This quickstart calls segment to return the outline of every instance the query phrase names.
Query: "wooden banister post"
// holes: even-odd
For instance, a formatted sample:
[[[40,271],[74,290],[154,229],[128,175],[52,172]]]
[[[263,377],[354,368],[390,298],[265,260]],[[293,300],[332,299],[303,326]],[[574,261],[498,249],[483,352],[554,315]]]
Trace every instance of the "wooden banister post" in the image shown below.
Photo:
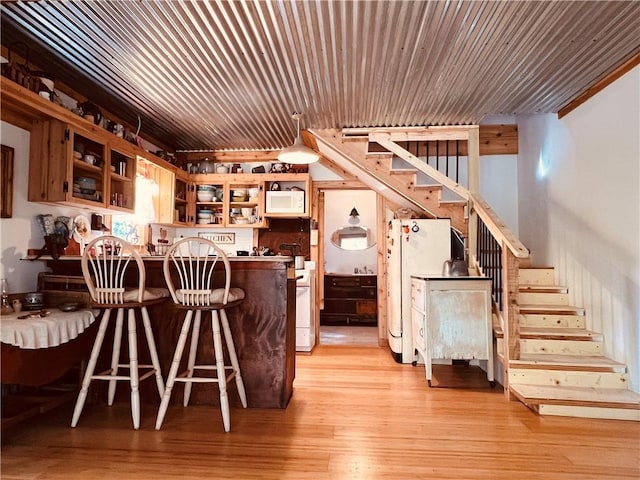
[[[479,194],[479,126],[469,126],[468,135],[468,190],[472,195]]]
[[[503,244],[502,253],[502,273],[503,277],[502,314],[504,323],[503,328],[503,340],[504,344],[503,361],[504,386],[506,398],[511,398],[509,386],[509,364],[511,360],[520,359],[519,329],[519,309],[517,304],[519,259]]]

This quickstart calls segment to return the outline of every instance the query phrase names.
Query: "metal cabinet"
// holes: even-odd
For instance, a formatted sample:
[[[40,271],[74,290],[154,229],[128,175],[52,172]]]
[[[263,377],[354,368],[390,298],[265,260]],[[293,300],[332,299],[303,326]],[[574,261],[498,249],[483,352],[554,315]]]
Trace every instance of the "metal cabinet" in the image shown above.
[[[491,279],[483,277],[442,277],[432,278],[413,276],[411,282],[412,336],[415,353],[424,359],[426,380],[431,385],[432,359],[442,359],[487,360],[487,379],[494,384],[492,327],[491,314]]]

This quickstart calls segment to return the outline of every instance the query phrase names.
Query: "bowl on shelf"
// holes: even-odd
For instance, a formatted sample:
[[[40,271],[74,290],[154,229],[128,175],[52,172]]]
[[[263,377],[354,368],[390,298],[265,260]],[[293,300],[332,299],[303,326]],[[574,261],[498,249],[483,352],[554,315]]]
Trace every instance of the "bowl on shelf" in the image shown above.
[[[197,191],[196,195],[199,202],[210,202],[214,200],[214,194],[213,192],[201,191]]]
[[[74,180],[74,184],[77,184],[81,191],[84,190],[88,191],[95,192],[96,188],[96,180],[92,178],[88,177],[78,177]],[[88,193],[87,191],[83,193]]]
[[[232,191],[232,201],[237,202],[242,202],[246,201],[248,197],[246,189],[237,189]]]

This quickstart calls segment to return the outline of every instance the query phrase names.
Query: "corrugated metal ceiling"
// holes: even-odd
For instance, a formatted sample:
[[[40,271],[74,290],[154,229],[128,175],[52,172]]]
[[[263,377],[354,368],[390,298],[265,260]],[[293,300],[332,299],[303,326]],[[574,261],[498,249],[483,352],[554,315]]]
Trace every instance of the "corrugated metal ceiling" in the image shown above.
[[[296,131],[291,112],[304,111],[303,128],[325,128],[467,124],[479,123],[485,115],[554,112],[622,62],[640,51],[640,2],[577,1],[278,1],[70,1],[2,2],[2,44],[26,38],[32,43],[32,59],[80,92],[134,125],[138,113],[142,119],[142,130],[176,149],[278,149],[291,144]]]

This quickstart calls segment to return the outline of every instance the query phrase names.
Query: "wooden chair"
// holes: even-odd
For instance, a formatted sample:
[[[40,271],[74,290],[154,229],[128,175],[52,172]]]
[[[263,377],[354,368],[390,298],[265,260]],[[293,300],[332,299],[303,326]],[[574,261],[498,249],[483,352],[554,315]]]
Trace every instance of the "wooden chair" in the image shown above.
[[[102,236],[93,240],[86,246],[81,260],[82,272],[90,293],[93,307],[103,310],[99,328],[74,410],[71,426],[76,427],[83,408],[90,383],[94,380],[108,381],[108,404],[112,406],[115,396],[117,381],[129,381],[131,390],[131,407],[134,430],[139,428],[140,416],[139,381],[154,375],[160,397],[164,394],[163,380],[147,307],[165,301],[170,294],[166,288],[155,288],[145,289],[145,268],[140,256],[131,244],[115,236]],[[98,358],[102,348],[105,335],[113,310],[117,311],[111,363],[111,367],[102,373],[94,374]],[[138,358],[136,320],[135,310],[140,310],[152,364],[139,364]],[[120,349],[123,331],[123,317],[126,309],[128,318],[128,336],[129,364],[120,364]],[[137,287],[126,286],[126,278],[134,279],[137,275]],[[120,369],[129,369],[128,375],[120,375]]]
[[[243,407],[247,406],[246,396],[233,340],[225,308],[233,307],[241,303],[246,294],[241,288],[230,288],[231,272],[229,260],[223,251],[213,242],[203,238],[190,237],[178,241],[171,246],[165,256],[163,266],[165,279],[176,308],[186,311],[156,422],[156,429],[160,429],[168,407],[174,382],[185,382],[183,405],[188,406],[192,383],[217,383],[219,388],[220,402],[224,428],[227,433],[230,429],[230,415],[227,391],[227,383],[235,377],[237,390]],[[211,313],[213,343],[215,355],[215,364],[195,365],[203,310]],[[178,370],[188,335],[191,330],[191,341],[186,370],[178,375]],[[231,365],[225,366],[221,334],[221,324]],[[197,376],[193,374],[199,370],[214,371],[214,376]],[[220,288],[214,288],[214,278],[224,275]],[[194,318],[192,329],[190,322]]]

